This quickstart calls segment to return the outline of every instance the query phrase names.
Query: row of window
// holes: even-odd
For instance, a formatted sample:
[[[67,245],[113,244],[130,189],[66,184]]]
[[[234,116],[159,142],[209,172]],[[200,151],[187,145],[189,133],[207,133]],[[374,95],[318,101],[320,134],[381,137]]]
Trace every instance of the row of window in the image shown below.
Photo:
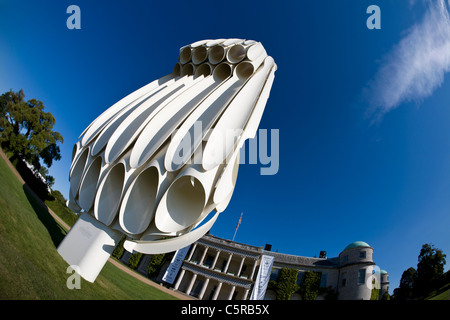
[[[366,251],[360,251],[359,258],[361,259],[365,259],[366,257]],[[344,264],[348,262],[348,255],[344,255],[346,256],[343,256],[342,260],[342,264],[343,262]]]
[[[229,266],[227,273],[230,274],[237,276],[246,278],[249,277],[249,273],[251,270],[247,264],[243,264],[241,269],[240,274],[234,274],[232,271],[231,267]],[[202,264],[203,266],[208,268],[212,268],[215,259],[215,255],[210,255],[208,254],[204,260]],[[227,259],[222,259],[224,260],[217,261],[215,265],[214,270],[221,272],[224,272],[228,261]],[[199,262],[195,259],[191,259],[190,262],[197,264]]]
[[[360,284],[364,284],[366,281],[366,269],[360,269],[358,272],[358,278],[357,283]],[[347,283],[347,272],[343,272],[341,278],[341,287],[345,287]]]

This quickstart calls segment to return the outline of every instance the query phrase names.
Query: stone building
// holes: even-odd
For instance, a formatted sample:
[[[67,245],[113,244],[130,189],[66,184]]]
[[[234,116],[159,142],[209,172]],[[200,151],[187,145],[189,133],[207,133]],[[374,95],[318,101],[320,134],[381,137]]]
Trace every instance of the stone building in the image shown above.
[[[357,241],[350,244],[336,257],[328,258],[325,251],[320,252],[319,258],[307,257],[285,254],[271,251],[270,244],[263,248],[222,239],[208,234],[192,244],[171,287],[202,300],[249,300],[253,288],[263,255],[268,255],[274,257],[270,279],[276,281],[280,268],[298,269],[297,284],[300,284],[305,271],[313,271],[320,274],[320,286],[332,291],[339,300],[369,300],[371,296],[373,279],[377,279],[380,288],[379,292],[380,298],[388,289],[389,281],[387,272],[379,269],[373,261],[373,248],[363,241]],[[276,293],[268,288],[263,299],[269,300],[276,299]],[[297,292],[290,297],[292,301],[301,298]],[[317,299],[325,299],[324,294]]]
[[[210,235],[206,235],[193,244],[182,266],[173,289],[176,289],[204,300],[245,300],[249,298],[249,293],[252,288],[257,269],[259,265],[262,252],[260,248],[225,240]]]

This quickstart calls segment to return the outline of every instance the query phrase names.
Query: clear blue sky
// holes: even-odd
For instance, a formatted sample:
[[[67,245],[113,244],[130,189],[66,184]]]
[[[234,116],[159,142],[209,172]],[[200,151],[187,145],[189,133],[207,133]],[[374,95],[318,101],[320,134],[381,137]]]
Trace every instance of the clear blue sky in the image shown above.
[[[256,1],[198,2],[184,1],[0,1],[0,92],[23,89],[27,97],[40,99],[57,120],[55,129],[63,135],[62,159],[49,169],[56,179],[55,188],[68,195],[68,177],[72,148],[80,133],[104,110],[131,92],[171,71],[181,46],[203,39],[239,38],[259,40],[278,65],[274,84],[259,128],[280,130],[279,172],[272,176],[260,176],[260,165],[241,165],[234,195],[226,211],[222,213],[211,231],[216,236],[232,239],[241,211],[244,217],[234,240],[258,246],[272,243],[272,250],[296,255],[313,256],[325,249],[330,257],[337,256],[347,244],[361,239],[373,246],[375,263],[390,273],[391,291],[398,286],[402,271],[417,265],[417,258],[422,244],[430,242],[450,256],[450,57],[449,4],[443,0],[390,1],[386,0]],[[66,28],[67,6],[77,4],[81,10],[81,30],[70,30]],[[381,8],[381,30],[368,30],[366,8],[373,3]]]

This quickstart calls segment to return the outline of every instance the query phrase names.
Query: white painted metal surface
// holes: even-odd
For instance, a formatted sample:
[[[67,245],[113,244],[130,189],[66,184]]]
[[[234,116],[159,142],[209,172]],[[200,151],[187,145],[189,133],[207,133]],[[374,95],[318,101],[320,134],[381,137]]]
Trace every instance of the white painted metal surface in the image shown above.
[[[234,39],[202,40],[180,48],[178,61],[171,73],[141,88],[122,99],[97,117],[83,132],[73,149],[73,158],[69,176],[70,184],[70,196],[67,206],[82,215],[60,245],[58,251],[69,264],[78,266],[82,276],[90,281],[94,281],[123,234],[128,236],[125,246],[126,250],[152,254],[174,251],[187,246],[202,237],[212,226],[231,200],[238,174],[240,149],[246,140],[255,136],[272,86],[276,65],[259,41]]]

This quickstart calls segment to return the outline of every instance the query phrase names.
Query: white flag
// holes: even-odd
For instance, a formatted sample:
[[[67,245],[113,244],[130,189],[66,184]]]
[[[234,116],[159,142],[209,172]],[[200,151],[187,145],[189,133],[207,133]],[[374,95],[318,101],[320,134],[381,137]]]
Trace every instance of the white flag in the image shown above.
[[[273,267],[274,257],[267,255],[263,255],[261,260],[261,264],[257,276],[252,293],[249,300],[263,300],[264,298],[267,287],[269,281],[272,268]]]

